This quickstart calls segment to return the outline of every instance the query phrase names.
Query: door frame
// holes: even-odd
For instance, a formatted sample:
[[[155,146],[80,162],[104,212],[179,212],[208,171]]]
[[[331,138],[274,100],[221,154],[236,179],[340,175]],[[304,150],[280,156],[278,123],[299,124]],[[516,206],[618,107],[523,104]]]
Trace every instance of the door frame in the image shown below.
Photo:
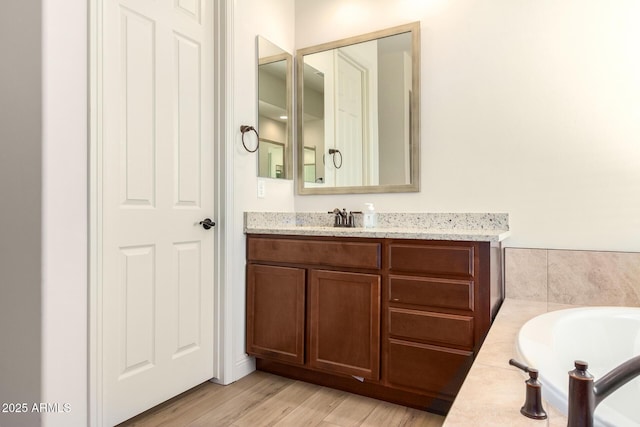
[[[233,161],[232,140],[230,131],[233,127],[233,100],[228,88],[233,88],[233,70],[233,2],[209,0],[214,8],[215,35],[214,94],[215,99],[214,136],[215,140],[214,155],[215,174],[214,219],[217,224],[214,230],[214,318],[213,361],[215,382],[226,384],[231,375],[229,363],[232,355],[223,349],[232,347],[223,345],[232,335],[231,310],[225,311],[225,307],[231,307],[231,293],[227,291],[227,284],[232,283],[232,257],[224,256],[233,252],[234,207],[232,195],[233,181]],[[102,55],[103,49],[100,35],[102,31],[102,5],[105,0],[89,0],[88,26],[89,34],[88,70],[89,78],[89,157],[89,220],[88,335],[88,426],[102,427],[102,338],[101,285],[102,269],[102,179],[103,175],[102,162]]]

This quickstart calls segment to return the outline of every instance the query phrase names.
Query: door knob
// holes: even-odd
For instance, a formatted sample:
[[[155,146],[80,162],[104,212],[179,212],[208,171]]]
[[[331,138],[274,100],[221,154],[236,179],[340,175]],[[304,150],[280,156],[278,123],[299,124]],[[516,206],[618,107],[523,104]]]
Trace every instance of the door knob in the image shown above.
[[[205,218],[204,220],[199,222],[200,225],[206,230],[207,230],[215,226],[215,222],[214,222],[209,218]]]

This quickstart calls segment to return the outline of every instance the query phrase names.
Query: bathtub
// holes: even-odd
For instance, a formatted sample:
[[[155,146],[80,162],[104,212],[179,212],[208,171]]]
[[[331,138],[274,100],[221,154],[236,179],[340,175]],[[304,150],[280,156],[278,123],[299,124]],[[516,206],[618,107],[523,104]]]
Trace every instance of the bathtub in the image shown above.
[[[612,369],[627,360],[640,354],[640,308],[616,307],[585,307],[548,312],[532,319],[521,327],[517,340],[517,351],[525,364],[540,371],[540,378],[544,399],[566,415],[567,409],[568,372],[574,368],[574,359],[588,362],[589,366],[588,370],[594,376],[596,381]],[[616,391],[600,403],[596,408],[594,416],[594,425],[612,427],[640,427],[640,376]]]

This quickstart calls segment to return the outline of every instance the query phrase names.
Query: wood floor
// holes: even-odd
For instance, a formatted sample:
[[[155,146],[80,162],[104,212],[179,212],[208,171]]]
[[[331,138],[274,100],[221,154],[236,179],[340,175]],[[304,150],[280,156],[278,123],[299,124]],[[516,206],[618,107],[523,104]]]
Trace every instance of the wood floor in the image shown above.
[[[220,427],[224,426],[241,427],[272,426],[316,426],[327,427],[368,426],[372,427],[411,426],[440,427],[445,418],[437,415],[348,393],[289,379],[257,371],[233,384],[224,386],[208,383],[203,384],[118,426],[155,427],[161,426],[190,427]]]

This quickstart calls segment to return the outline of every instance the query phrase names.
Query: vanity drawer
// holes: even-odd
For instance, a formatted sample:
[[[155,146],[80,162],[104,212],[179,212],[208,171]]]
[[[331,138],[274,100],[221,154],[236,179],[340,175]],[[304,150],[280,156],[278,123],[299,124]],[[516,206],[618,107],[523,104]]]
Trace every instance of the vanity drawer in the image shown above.
[[[387,370],[387,376],[389,383],[400,387],[436,393],[452,398],[456,395],[473,362],[473,353],[468,351],[451,349],[390,339]]]
[[[428,274],[445,274],[473,276],[473,272],[474,246],[415,245],[393,243],[389,245],[389,264],[391,272],[402,272]]]
[[[411,276],[390,276],[389,281],[389,301],[393,303],[398,303],[456,309],[469,310],[473,310],[474,305],[473,284],[473,280],[441,279],[423,278]]]
[[[389,308],[389,335],[399,338],[420,340],[464,347],[471,349],[474,341],[473,318],[467,316],[451,315],[447,314],[395,308]]]
[[[379,269],[381,264],[381,244],[374,242],[353,242],[287,239],[278,239],[254,237],[249,237],[247,245],[247,255],[249,261],[268,262],[278,262],[300,264],[373,269]]]

